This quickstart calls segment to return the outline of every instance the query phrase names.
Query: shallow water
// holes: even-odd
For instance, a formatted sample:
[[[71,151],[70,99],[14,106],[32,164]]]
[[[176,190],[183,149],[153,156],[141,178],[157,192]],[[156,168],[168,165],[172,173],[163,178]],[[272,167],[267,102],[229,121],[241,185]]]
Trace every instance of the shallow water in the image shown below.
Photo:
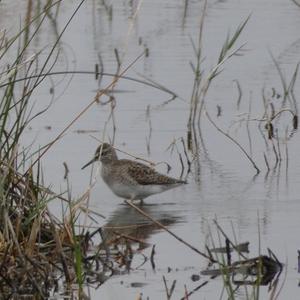
[[[185,17],[183,1],[169,1],[113,1],[112,21],[100,1],[86,1],[63,36],[62,53],[54,70],[83,70],[92,71],[101,54],[105,72],[115,73],[117,66],[113,48],[118,48],[124,67],[131,63],[145,48],[149,48],[149,56],[141,58],[125,75],[134,77],[145,76],[176,93],[179,97],[165,104],[171,97],[168,93],[127,80],[120,80],[117,85],[115,117],[116,123],[115,145],[124,151],[156,161],[167,161],[172,167],[170,175],[178,177],[181,171],[178,155],[166,150],[173,140],[186,136],[190,97],[192,92],[193,78],[190,62],[195,60],[190,39],[197,41],[200,16],[203,5],[202,1],[189,1]],[[280,167],[268,173],[263,158],[264,142],[257,129],[257,122],[251,122],[249,126],[252,139],[253,158],[262,170],[257,177],[250,163],[236,146],[218,132],[204,116],[201,126],[204,147],[200,152],[200,173],[198,178],[194,171],[187,177],[190,184],[147,199],[144,209],[152,216],[159,220],[169,220],[169,229],[199,249],[205,252],[205,243],[210,229],[214,236],[217,231],[212,222],[215,218],[233,240],[233,229],[239,242],[250,241],[250,255],[267,254],[267,248],[271,248],[280,261],[285,263],[286,278],[281,275],[281,283],[285,280],[279,299],[294,299],[298,292],[297,251],[300,247],[298,237],[300,203],[299,194],[300,163],[298,158],[299,138],[296,131],[288,143],[289,160],[287,165],[284,145],[281,146],[283,160]],[[289,81],[299,59],[300,38],[299,34],[300,10],[292,1],[283,2],[278,0],[243,1],[239,0],[209,1],[205,21],[203,43],[204,68],[207,72],[216,62],[227,33],[231,32],[251,14],[250,19],[237,44],[246,43],[243,56],[232,57],[223,67],[223,71],[214,81],[206,98],[207,110],[219,126],[236,138],[249,150],[249,143],[244,123],[239,127],[242,114],[248,113],[250,98],[252,118],[261,118],[263,113],[262,87],[270,96],[273,88],[282,96],[282,88],[278,74],[270,56],[272,52]],[[141,292],[144,299],[166,299],[162,278],[163,274],[171,285],[172,280],[177,279],[174,299],[184,297],[184,284],[190,291],[208,278],[201,276],[200,281],[193,282],[190,277],[206,268],[207,261],[163,231],[158,229],[144,233],[148,243],[156,245],[155,272],[149,262],[127,275],[113,277],[97,290],[90,288],[92,299],[135,299]],[[112,122],[104,130],[110,111],[108,106],[94,105],[45,156],[43,164],[46,183],[58,191],[65,189],[63,162],[69,165],[72,194],[77,197],[87,189],[90,178],[90,167],[82,171],[81,167],[91,158],[98,143],[93,137],[100,139],[105,135],[106,140],[113,137]],[[35,139],[35,149],[53,139],[94,97],[99,84],[92,75],[77,75],[73,77],[53,76],[55,87],[55,100],[47,113],[35,121],[27,132],[25,144]],[[91,193],[91,206],[112,221],[124,224],[129,216],[134,220],[136,213],[122,204],[122,200],[113,195],[98,175],[97,182]],[[222,279],[212,280],[189,299],[219,299],[222,292]],[[13,29],[10,11],[19,9],[22,16],[27,1],[21,3],[25,6],[16,7],[9,1],[2,1],[0,5],[2,13],[1,24]],[[36,109],[43,107],[50,102],[50,81],[45,81],[34,96]],[[63,25],[76,7],[76,1],[63,2],[57,21],[57,27],[60,31]],[[32,53],[42,48],[55,38],[55,30],[50,25],[36,40]],[[150,104],[151,125],[150,154],[147,154],[147,140],[150,132],[146,111]],[[237,78],[243,91],[240,109],[236,105],[238,94],[235,82]],[[261,299],[266,299],[268,292],[266,287],[261,287]],[[111,82],[111,77],[104,77],[100,88]],[[133,24],[132,17],[138,6],[138,14]],[[217,105],[221,106],[221,116],[217,118]],[[283,123],[281,133],[289,122],[288,117]],[[134,265],[139,266],[141,257],[137,256]],[[238,298],[246,298],[242,288]],[[60,208],[52,204],[52,210],[59,212]],[[143,251],[148,255],[152,252],[150,247]],[[162,164],[158,169],[166,173],[166,169]],[[110,221],[102,220],[103,225]],[[78,130],[88,131],[80,134]]]

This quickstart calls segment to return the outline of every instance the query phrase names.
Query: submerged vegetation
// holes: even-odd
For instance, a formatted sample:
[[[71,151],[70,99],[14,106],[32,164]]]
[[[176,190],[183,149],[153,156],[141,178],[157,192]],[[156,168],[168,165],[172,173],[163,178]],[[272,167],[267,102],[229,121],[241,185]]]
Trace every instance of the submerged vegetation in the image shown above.
[[[259,288],[263,285],[269,285],[272,300],[279,296],[278,279],[283,267],[272,251],[268,250],[269,256],[259,253],[249,258],[244,253],[249,251],[249,242],[244,243],[232,242],[215,220],[218,244],[209,232],[210,241],[205,246],[205,251],[201,251],[167,228],[176,221],[170,218],[155,219],[143,208],[126,201],[125,214],[135,213],[134,222],[118,225],[115,219],[108,221],[105,226],[97,226],[95,219],[103,217],[90,209],[88,203],[91,184],[86,193],[77,199],[73,198],[69,189],[60,195],[44,185],[42,159],[44,155],[95,102],[109,106],[110,111],[107,123],[112,121],[114,130],[112,142],[115,138],[114,110],[116,106],[113,91],[118,80],[129,80],[167,93],[173,97],[162,105],[166,105],[178,97],[176,93],[151,80],[130,77],[125,74],[140,57],[151,54],[145,45],[145,51],[124,69],[117,49],[114,50],[117,63],[116,74],[104,72],[102,67],[97,64],[94,72],[77,72],[85,74],[94,74],[99,83],[103,76],[112,78],[110,83],[97,91],[94,99],[50,142],[36,151],[23,147],[22,140],[25,130],[29,128],[32,121],[46,113],[52,102],[36,113],[32,97],[42,82],[50,75],[76,73],[71,71],[57,73],[54,69],[59,58],[61,38],[85,0],[80,2],[61,30],[57,26],[56,21],[60,14],[61,1],[46,1],[46,5],[29,0],[24,25],[19,32],[11,36],[4,30],[0,36],[0,60],[2,67],[0,77],[1,97],[0,110],[0,292],[4,299],[32,295],[42,299],[62,293],[71,297],[75,290],[78,297],[85,297],[82,287],[90,285],[97,288],[113,275],[125,274],[150,262],[152,269],[156,269],[154,244],[149,257],[141,251],[150,245],[145,241],[153,230],[163,230],[207,262],[208,268],[198,273],[211,279],[202,278],[198,287],[191,291],[186,290],[182,300],[188,300],[190,296],[217,277],[221,277],[229,299],[234,299],[243,286],[247,299],[259,299]],[[176,149],[182,170],[181,176],[192,174],[197,182],[200,169],[199,154],[203,146],[201,123],[205,117],[214,128],[237,146],[251,163],[258,175],[262,168],[252,153],[251,133],[248,129],[249,150],[227,131],[222,129],[211,116],[206,105],[208,92],[213,81],[217,80],[224,64],[235,56],[243,54],[244,44],[236,46],[240,37],[250,18],[246,18],[232,35],[228,35],[221,49],[215,65],[207,74],[203,68],[203,32],[207,1],[205,1],[199,27],[198,43],[192,43],[196,61],[191,63],[194,79],[189,107],[186,138],[180,138],[171,143],[170,150]],[[272,170],[279,168],[284,155],[288,166],[288,143],[298,128],[298,108],[294,90],[299,68],[298,63],[289,83],[285,78],[278,63],[273,59],[284,89],[281,94],[273,87],[271,95],[262,90],[262,100],[264,109],[259,117],[252,117],[251,109],[236,123],[245,125],[249,130],[249,123],[256,124],[265,144],[263,155],[267,175]],[[49,22],[54,27],[56,39],[45,56],[45,49],[31,56],[29,50],[37,35]],[[173,299],[176,286],[176,280],[170,286],[163,276],[166,299]],[[63,212],[61,216],[53,215],[47,205],[51,202],[57,202]],[[149,153],[152,130],[150,106],[147,106],[147,120],[149,124],[149,136],[147,140],[147,149]],[[113,17],[113,6],[101,1],[111,21]],[[242,89],[236,80],[239,95],[237,111],[242,98]],[[134,266],[133,261],[136,256],[141,256],[141,263]],[[86,226],[86,219],[96,224],[93,228]],[[279,121],[284,122],[284,130],[279,131]],[[101,96],[108,96],[108,102],[100,101]],[[66,171],[65,178],[68,183],[68,168],[65,164]],[[185,1],[185,16],[189,1]],[[254,289],[248,292],[247,285]],[[217,113],[221,116],[221,106]],[[284,145],[285,154],[281,153]],[[225,246],[220,242],[225,239]]]

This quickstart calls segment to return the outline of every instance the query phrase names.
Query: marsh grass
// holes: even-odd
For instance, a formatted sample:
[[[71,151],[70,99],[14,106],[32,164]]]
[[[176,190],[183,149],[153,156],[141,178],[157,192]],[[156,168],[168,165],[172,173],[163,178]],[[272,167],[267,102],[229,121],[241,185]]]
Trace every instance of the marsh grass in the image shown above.
[[[38,298],[46,298],[52,293],[58,292],[59,288],[76,283],[81,291],[84,284],[88,282],[93,282],[99,285],[120,269],[120,264],[117,260],[121,252],[125,261],[130,252],[128,247],[125,252],[117,239],[109,245],[114,251],[104,251],[98,227],[91,233],[89,227],[80,226],[80,217],[83,212],[91,217],[92,212],[82,204],[86,199],[85,195],[80,200],[73,199],[68,189],[67,196],[56,194],[43,185],[42,157],[61,136],[79,117],[83,112],[76,117],[56,139],[32,154],[29,148],[22,148],[21,141],[24,133],[34,119],[46,112],[48,107],[34,114],[31,99],[32,95],[55,65],[59,53],[57,49],[60,39],[84,1],[81,1],[57,37],[43,61],[39,58],[39,53],[29,57],[27,51],[47,18],[51,17],[51,23],[58,15],[60,2],[48,1],[46,6],[42,9],[39,1],[35,3],[29,0],[26,14],[24,27],[13,37],[8,37],[4,31],[0,37],[0,61],[5,62],[0,79],[2,84],[0,108],[0,286],[1,296],[6,297],[22,297],[22,295],[33,295]],[[66,208],[60,220],[51,213],[48,208],[49,201],[58,201]],[[101,97],[104,91],[97,93],[97,98]],[[127,237],[122,237],[122,246],[126,241]],[[11,59],[11,53],[16,53],[15,59]],[[111,84],[112,87],[117,81],[117,76]],[[93,245],[97,251],[89,251]],[[119,73],[122,77],[125,71]],[[18,84],[20,78],[24,79]],[[115,251],[121,247],[119,252]]]
[[[195,158],[193,165],[196,176],[196,180],[199,181],[200,167],[199,156],[200,150],[206,156],[208,156],[205,147],[201,127],[201,121],[204,115],[207,115],[209,121],[213,121],[206,110],[206,100],[211,84],[223,70],[223,67],[226,62],[235,56],[242,55],[242,51],[245,45],[236,46],[237,42],[249,20],[250,16],[247,17],[236,29],[231,35],[229,32],[222,46],[216,63],[210,70],[206,71],[203,65],[205,55],[203,52],[203,35],[205,23],[205,17],[207,6],[207,1],[205,1],[202,9],[202,13],[200,18],[198,39],[196,44],[193,39],[191,41],[195,56],[193,61],[190,62],[191,67],[194,74],[194,78],[190,100],[189,115],[187,125],[187,147]],[[230,141],[234,141],[250,161],[255,168],[258,174],[259,170],[254,161],[248,154],[246,150],[237,142],[232,137]],[[214,125],[216,123],[210,122]],[[219,132],[223,132],[221,129]]]
[[[200,126],[200,121],[205,105],[205,100],[210,86],[213,80],[220,74],[222,66],[231,58],[234,56],[241,55],[241,51],[245,44],[237,47],[235,46],[250,17],[246,18],[237,28],[233,34],[228,34],[222,47],[216,65],[211,68],[206,75],[203,66],[204,57],[203,53],[203,36],[205,17],[207,6],[207,1],[205,1],[200,20],[199,33],[197,44],[196,45],[192,39],[191,41],[195,56],[195,62],[190,62],[190,64],[194,74],[194,80],[190,104],[190,110],[188,122],[188,129],[190,133],[196,126]]]
[[[290,80],[287,80],[279,64],[270,52],[271,57],[279,76],[283,90],[279,92],[273,86],[272,93],[267,94],[264,87],[262,93],[263,110],[261,115],[257,117],[252,116],[252,104],[250,96],[247,113],[241,115],[238,111],[237,115],[243,116],[237,121],[233,121],[232,124],[237,125],[241,128],[245,125],[249,145],[249,149],[245,146],[233,135],[229,133],[230,128],[224,129],[214,120],[207,109],[206,100],[211,84],[223,70],[223,65],[230,59],[235,56],[241,55],[245,44],[236,47],[236,45],[243,31],[249,20],[250,16],[245,19],[236,29],[232,34],[228,34],[221,48],[216,64],[207,72],[203,66],[204,57],[203,50],[203,35],[205,23],[205,14],[207,6],[207,2],[205,0],[200,20],[198,42],[191,41],[195,56],[194,61],[190,62],[194,75],[194,79],[191,96],[189,116],[187,126],[187,145],[193,156],[197,157],[201,150],[204,156],[208,153],[205,147],[200,123],[204,116],[216,130],[224,136],[239,149],[248,160],[258,176],[263,167],[259,165],[259,157],[253,155],[254,152],[252,140],[254,139],[250,128],[252,124],[257,124],[256,133],[260,133],[264,141],[266,149],[263,153],[263,159],[265,163],[268,175],[271,170],[280,171],[282,161],[285,160],[287,173],[289,163],[288,150],[288,143],[292,138],[298,128],[298,110],[295,89],[299,68],[299,62],[296,66]],[[242,89],[238,80],[234,80],[238,91],[237,110],[240,110],[242,95]],[[196,174],[200,174],[200,164],[196,158],[193,164]],[[222,107],[218,106],[218,118],[220,119]],[[282,129],[283,125],[285,128],[284,133]]]
[[[213,264],[210,263],[207,269],[201,272],[202,275],[211,276],[211,281],[218,277],[222,277],[223,289],[220,299],[226,298],[229,299],[239,299],[242,293],[246,299],[252,299],[256,300],[261,299],[260,290],[262,286],[268,286],[268,299],[277,299],[280,289],[278,285],[280,276],[283,270],[283,266],[272,251],[268,248],[268,255],[261,254],[260,242],[259,240],[258,255],[251,258],[249,248],[250,242],[238,243],[233,230],[234,241],[232,241],[217,221],[218,220],[214,220],[215,234],[209,228],[209,240],[206,248],[209,254],[213,259]]]
[[[53,244],[54,237],[61,227],[52,217],[47,209],[47,205],[54,197],[43,187],[41,163],[38,159],[35,169],[30,166],[24,174],[23,170],[28,166],[28,149],[21,149],[21,137],[31,121],[44,111],[41,111],[34,115],[31,114],[31,96],[43,79],[38,73],[45,70],[55,50],[57,42],[54,44],[41,69],[37,68],[37,55],[27,59],[27,49],[45,21],[47,13],[55,6],[50,4],[42,11],[32,18],[33,5],[32,1],[28,1],[27,10],[24,27],[14,36],[10,38],[4,33],[1,38],[1,61],[8,61],[6,57],[11,49],[16,53],[16,58],[8,63],[6,68],[1,73],[1,81],[9,82],[2,90],[0,108],[0,196],[1,202],[0,209],[1,221],[0,226],[1,246],[0,250],[1,260],[1,270],[0,289],[3,295],[12,296],[18,294],[37,293],[41,296],[45,296],[49,288],[53,283],[54,274],[53,267],[57,262],[53,255],[58,245]],[[36,79],[24,81],[21,87],[16,85],[15,81],[20,74],[33,74],[37,75]]]

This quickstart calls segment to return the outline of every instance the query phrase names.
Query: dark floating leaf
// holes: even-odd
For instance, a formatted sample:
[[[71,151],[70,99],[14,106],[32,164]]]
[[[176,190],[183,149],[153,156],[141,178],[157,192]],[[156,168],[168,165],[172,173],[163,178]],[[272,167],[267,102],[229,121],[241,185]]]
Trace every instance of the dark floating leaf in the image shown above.
[[[265,127],[268,133],[268,139],[269,139],[271,140],[274,136],[274,131],[273,124],[271,122],[267,122],[269,123],[266,123]]]
[[[95,80],[98,80],[99,76],[99,64],[95,64]]]
[[[298,116],[296,115],[294,115],[293,120],[293,127],[295,131],[298,127]]]
[[[200,275],[196,274],[194,274],[191,276],[191,280],[194,282],[201,280],[200,279]]]
[[[300,250],[298,250],[298,273],[300,273]]]
[[[147,285],[147,283],[139,282],[133,282],[129,285],[134,288],[139,288],[143,287]]]
[[[217,117],[220,117],[222,113],[222,109],[220,105],[217,105]]]
[[[187,133],[187,142],[188,150],[190,150],[191,152],[192,148],[192,132],[189,130]]]

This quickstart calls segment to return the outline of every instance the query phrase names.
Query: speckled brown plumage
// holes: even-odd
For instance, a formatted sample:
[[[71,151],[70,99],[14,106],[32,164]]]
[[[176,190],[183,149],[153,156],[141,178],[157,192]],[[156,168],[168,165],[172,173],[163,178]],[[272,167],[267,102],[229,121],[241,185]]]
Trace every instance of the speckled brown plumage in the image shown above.
[[[136,161],[125,159],[118,159],[115,149],[108,144],[105,143],[97,148],[94,158],[87,164],[84,167],[99,159],[102,163],[102,167],[101,174],[103,179],[115,194],[121,197],[131,199],[139,199],[141,200],[153,194],[160,193],[164,191],[181,185],[187,183],[185,181],[177,179],[161,174],[150,167],[146,165]]]
[[[154,169],[148,166],[138,162],[132,161],[127,160],[122,160],[122,164],[125,161],[125,164],[128,164],[128,174],[138,182],[138,184],[146,185],[153,184],[174,184],[181,183],[183,184],[187,182],[173,178],[167,176],[159,173]]]

